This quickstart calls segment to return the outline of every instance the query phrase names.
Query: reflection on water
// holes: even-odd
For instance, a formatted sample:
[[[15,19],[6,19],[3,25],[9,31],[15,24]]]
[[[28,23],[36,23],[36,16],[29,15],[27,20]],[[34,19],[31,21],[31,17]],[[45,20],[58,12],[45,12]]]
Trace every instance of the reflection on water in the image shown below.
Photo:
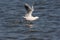
[[[26,26],[28,26],[30,28],[34,27],[33,26],[33,24],[26,24]]]
[[[38,30],[34,30],[36,24],[25,24],[25,27],[29,28],[29,31],[36,31]]]

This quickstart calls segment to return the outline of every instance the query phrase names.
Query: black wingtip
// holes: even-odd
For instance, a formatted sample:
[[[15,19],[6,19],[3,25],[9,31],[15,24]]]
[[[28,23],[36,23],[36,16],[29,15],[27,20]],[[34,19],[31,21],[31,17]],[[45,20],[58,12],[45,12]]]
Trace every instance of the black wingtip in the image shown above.
[[[30,6],[29,6],[26,2],[24,6],[27,11],[31,10]]]

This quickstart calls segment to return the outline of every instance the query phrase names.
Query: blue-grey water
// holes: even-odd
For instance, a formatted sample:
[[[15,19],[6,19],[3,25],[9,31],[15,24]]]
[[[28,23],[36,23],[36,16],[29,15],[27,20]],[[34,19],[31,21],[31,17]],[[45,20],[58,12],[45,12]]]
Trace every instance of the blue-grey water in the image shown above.
[[[0,0],[0,40],[60,40],[60,0]],[[26,11],[24,5],[26,3],[28,3],[31,7],[34,2],[34,9],[33,16],[39,16],[39,19],[35,21],[34,21],[30,24],[26,23],[24,20],[23,16],[25,15]],[[33,28],[30,28],[31,27]]]

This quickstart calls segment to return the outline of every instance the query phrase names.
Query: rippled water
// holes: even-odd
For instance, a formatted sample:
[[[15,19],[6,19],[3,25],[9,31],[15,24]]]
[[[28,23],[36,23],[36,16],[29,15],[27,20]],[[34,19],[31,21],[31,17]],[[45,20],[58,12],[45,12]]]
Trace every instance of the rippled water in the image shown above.
[[[60,40],[60,0],[0,0],[0,40]],[[33,16],[39,16],[39,19],[35,21],[34,21],[30,24],[26,23],[22,16],[24,16],[26,11],[24,7],[24,3],[29,3],[31,5],[34,1],[34,7],[35,11],[33,12]]]

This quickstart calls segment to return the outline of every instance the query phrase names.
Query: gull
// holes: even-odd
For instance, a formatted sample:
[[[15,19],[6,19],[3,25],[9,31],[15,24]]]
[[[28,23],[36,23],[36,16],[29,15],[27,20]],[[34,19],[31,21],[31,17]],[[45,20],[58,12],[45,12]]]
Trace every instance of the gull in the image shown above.
[[[32,15],[32,14],[34,10],[33,5],[31,8],[26,2],[24,6],[27,11],[27,12],[24,17],[27,21],[33,21],[38,19],[40,17],[36,16],[35,17],[33,16]]]

